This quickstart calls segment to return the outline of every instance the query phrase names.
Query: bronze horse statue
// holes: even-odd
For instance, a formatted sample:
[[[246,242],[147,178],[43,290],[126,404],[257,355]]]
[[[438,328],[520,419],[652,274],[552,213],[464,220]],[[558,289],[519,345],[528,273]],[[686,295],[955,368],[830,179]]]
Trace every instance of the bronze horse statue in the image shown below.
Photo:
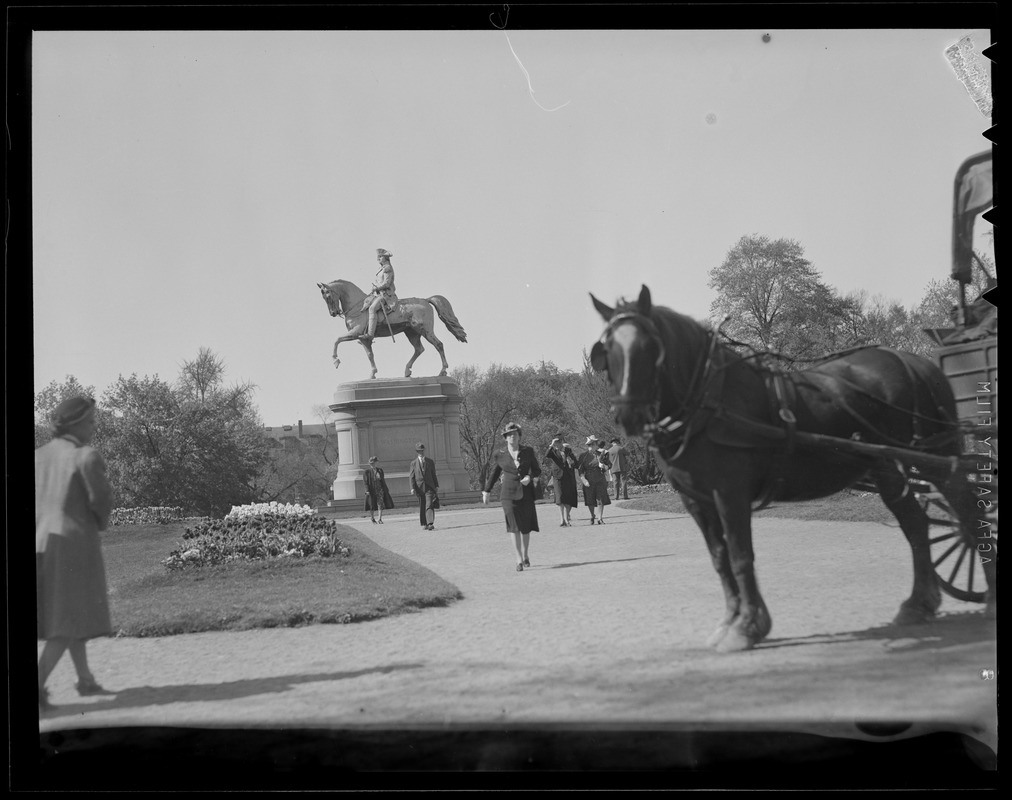
[[[442,361],[441,377],[447,375],[448,365],[445,357],[443,343],[435,336],[433,309],[458,341],[467,342],[466,334],[456,317],[448,300],[439,294],[426,298],[401,298],[395,310],[388,313],[381,311],[375,333],[376,337],[391,336],[403,332],[414,348],[414,354],[405,367],[405,377],[410,377],[412,365],[424,350],[421,339],[425,339],[436,348]],[[353,283],[345,280],[336,280],[327,284],[317,283],[331,315],[344,317],[349,332],[335,341],[332,357],[336,369],[341,364],[336,352],[340,343],[358,339],[367,352],[372,371],[371,378],[375,378],[377,372],[371,340],[359,338],[368,330],[368,311],[362,308],[366,293]]]
[[[723,653],[750,649],[767,636],[773,623],[756,581],[751,522],[753,503],[809,500],[834,494],[864,479],[873,481],[883,501],[896,518],[913,552],[913,591],[900,607],[894,625],[930,621],[942,601],[929,550],[929,520],[908,484],[908,469],[901,461],[864,454],[865,443],[879,443],[882,448],[909,448],[925,461],[946,463],[946,474],[934,481],[958,516],[963,538],[972,542],[975,497],[964,473],[956,469],[961,442],[954,397],[943,372],[927,359],[876,345],[830,356],[808,370],[789,372],[770,368],[718,341],[718,332],[668,308],[653,305],[646,285],[637,299],[611,308],[590,295],[608,326],[590,353],[593,369],[606,372],[615,395],[610,399],[615,418],[627,435],[647,437],[653,455],[702,532],[725,595],[726,611],[707,643]],[[852,450],[811,446],[819,434],[854,445]],[[989,613],[994,607],[994,563],[985,568]]]

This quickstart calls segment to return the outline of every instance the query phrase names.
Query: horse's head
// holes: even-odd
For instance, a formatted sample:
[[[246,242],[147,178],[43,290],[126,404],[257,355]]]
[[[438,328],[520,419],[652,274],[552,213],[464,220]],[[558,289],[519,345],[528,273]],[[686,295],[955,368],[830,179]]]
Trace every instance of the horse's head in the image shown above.
[[[332,289],[332,285],[328,285],[321,283],[317,283],[322,295],[327,305],[329,313],[333,317],[341,316],[344,312],[342,307],[341,300],[337,293]]]
[[[615,309],[609,307],[590,294],[595,307],[608,324],[599,341],[594,344],[591,351],[591,365],[596,371],[605,371],[615,393],[610,399],[615,418],[628,436],[642,435],[645,428],[656,423],[660,404],[659,380],[665,359],[665,348],[651,316],[652,306],[649,290],[644,285],[636,303],[622,303]]]

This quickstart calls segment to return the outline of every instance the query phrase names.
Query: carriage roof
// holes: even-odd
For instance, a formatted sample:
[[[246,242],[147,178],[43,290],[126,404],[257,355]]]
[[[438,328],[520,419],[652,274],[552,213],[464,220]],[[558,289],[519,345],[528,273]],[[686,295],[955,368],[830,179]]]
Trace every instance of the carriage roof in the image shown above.
[[[972,276],[973,244],[974,223],[977,216],[993,207],[992,152],[988,150],[977,154],[965,160],[956,173],[954,189],[953,214],[953,256],[951,277],[963,284],[970,283]]]

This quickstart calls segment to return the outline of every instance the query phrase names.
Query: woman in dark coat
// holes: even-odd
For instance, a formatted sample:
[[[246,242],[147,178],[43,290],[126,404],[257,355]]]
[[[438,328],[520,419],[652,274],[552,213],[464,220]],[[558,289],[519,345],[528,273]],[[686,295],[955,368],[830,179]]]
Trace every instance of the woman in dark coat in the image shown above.
[[[50,709],[45,683],[65,652],[69,651],[78,679],[76,688],[79,695],[109,694],[97,682],[88,665],[86,647],[87,639],[109,635],[112,631],[108,600],[106,578],[99,533],[107,528],[112,509],[112,491],[106,475],[106,465],[98,451],[88,446],[96,431],[95,400],[83,397],[72,397],[62,402],[50,416],[54,439],[35,451],[35,471],[38,638],[45,640],[38,667],[39,710]]]
[[[375,512],[378,511],[378,524],[383,524],[383,510],[393,508],[394,504],[386,483],[384,470],[378,466],[378,456],[372,456],[369,460],[370,467],[366,469],[364,474],[365,490],[365,510],[369,511],[372,523],[377,523]]]
[[[587,450],[578,457],[577,470],[581,476],[585,505],[590,509],[591,517],[591,524],[604,524],[604,506],[611,503],[608,491],[607,473],[610,469],[610,459],[602,441],[598,441],[596,437],[591,436],[586,439]],[[595,518],[595,507],[600,515]]]
[[[541,469],[533,448],[519,445],[523,430],[516,423],[509,423],[502,433],[507,445],[495,455],[495,465],[482,493],[483,502],[487,505],[489,494],[497,481],[502,476],[501,500],[507,528],[513,538],[517,559],[516,571],[521,571],[530,565],[528,549],[530,531],[539,531],[535,500],[535,481],[541,474]]]
[[[552,441],[543,461],[548,466],[552,479],[553,491],[556,505],[560,508],[561,527],[571,526],[571,509],[578,504],[576,480],[575,475],[576,459],[569,445],[564,443],[560,432]]]

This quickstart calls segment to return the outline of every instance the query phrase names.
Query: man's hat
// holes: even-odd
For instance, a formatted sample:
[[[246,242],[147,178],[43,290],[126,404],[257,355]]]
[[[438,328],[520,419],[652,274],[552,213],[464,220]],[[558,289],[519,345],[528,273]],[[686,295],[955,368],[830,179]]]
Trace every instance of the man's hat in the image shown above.
[[[522,437],[522,429],[518,424],[514,423],[510,423],[505,426],[502,435],[504,438],[514,432],[520,434]]]
[[[392,257],[392,253],[391,253],[384,249],[377,249],[377,256],[380,258],[388,258]]]
[[[611,443],[620,443],[620,439],[618,438],[613,438],[612,440],[611,438]]]
[[[596,436],[588,436],[585,442],[585,447],[593,444],[597,444],[599,440]]]
[[[375,463],[379,460],[377,456],[371,456],[368,460],[370,464]]]
[[[424,451],[425,449],[425,445],[421,442],[417,442],[415,448],[416,452]]]
[[[65,399],[50,414],[51,425],[56,429],[61,430],[80,422],[95,408],[96,402],[91,397],[76,396]]]

